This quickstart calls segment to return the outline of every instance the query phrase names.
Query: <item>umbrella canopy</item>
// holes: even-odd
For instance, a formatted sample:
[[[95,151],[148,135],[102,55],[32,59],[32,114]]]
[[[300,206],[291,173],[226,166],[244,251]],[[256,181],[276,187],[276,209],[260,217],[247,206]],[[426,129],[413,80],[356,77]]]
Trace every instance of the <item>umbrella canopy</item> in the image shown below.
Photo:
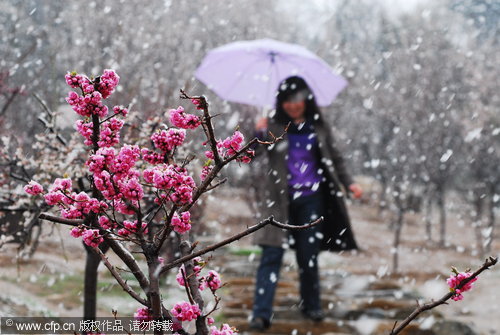
[[[195,73],[195,77],[206,85],[224,100],[269,108],[274,107],[277,89],[280,82],[290,76],[300,76],[306,81],[314,93],[317,103],[321,106],[327,106],[335,99],[337,95],[348,84],[342,76],[337,75],[329,65],[313,53],[301,46],[282,42],[270,39],[262,39],[250,41],[239,41],[222,46],[212,50],[208,53]]]

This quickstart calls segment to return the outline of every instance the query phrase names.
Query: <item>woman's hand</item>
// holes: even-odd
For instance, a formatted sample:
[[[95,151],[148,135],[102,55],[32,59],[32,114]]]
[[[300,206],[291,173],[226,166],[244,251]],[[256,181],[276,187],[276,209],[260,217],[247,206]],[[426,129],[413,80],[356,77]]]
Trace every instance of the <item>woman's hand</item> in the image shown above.
[[[349,185],[349,190],[352,192],[355,199],[360,199],[363,193],[363,191],[360,185],[356,183],[352,183],[354,184]]]
[[[255,129],[256,131],[260,131],[265,132],[267,130],[268,124],[268,119],[266,118],[262,118],[256,121]]]

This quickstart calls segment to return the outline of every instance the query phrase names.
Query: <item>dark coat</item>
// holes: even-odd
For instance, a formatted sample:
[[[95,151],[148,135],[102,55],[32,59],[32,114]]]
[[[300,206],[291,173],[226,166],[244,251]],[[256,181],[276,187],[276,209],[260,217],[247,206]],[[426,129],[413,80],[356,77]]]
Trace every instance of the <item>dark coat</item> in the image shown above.
[[[330,131],[323,122],[315,122],[314,125],[321,157],[321,167],[326,177],[322,190],[324,194],[325,208],[325,220],[321,225],[323,236],[322,250],[338,251],[343,250],[358,249],[350,225],[350,221],[344,199],[346,194],[344,190],[353,182],[347,171],[342,156],[335,146],[334,139]],[[288,168],[287,170],[286,156],[288,152],[288,139],[286,134],[284,139],[268,147],[259,146],[266,154],[267,161],[264,169],[265,177],[260,196],[260,218],[264,219],[273,215],[278,222],[288,223],[288,212],[289,200],[287,180]],[[254,233],[254,243],[260,245],[284,247],[288,246],[288,231],[269,225]],[[270,119],[268,125],[269,131],[278,136],[284,132],[284,126]]]

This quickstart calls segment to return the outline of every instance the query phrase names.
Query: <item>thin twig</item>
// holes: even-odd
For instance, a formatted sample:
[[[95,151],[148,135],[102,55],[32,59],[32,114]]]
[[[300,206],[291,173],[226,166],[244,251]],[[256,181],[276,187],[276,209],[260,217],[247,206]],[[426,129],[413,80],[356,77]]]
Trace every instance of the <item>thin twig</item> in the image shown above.
[[[225,178],[213,185],[211,185],[205,189],[205,192],[211,191],[212,190],[223,184],[227,181],[227,178]]]
[[[107,256],[98,248],[94,248],[94,250],[98,253],[101,258],[101,259],[113,276],[121,286],[125,292],[126,292],[137,301],[143,305],[148,307],[147,301],[141,297],[138,293],[133,290],[121,276],[116,270],[116,269],[109,261]]]

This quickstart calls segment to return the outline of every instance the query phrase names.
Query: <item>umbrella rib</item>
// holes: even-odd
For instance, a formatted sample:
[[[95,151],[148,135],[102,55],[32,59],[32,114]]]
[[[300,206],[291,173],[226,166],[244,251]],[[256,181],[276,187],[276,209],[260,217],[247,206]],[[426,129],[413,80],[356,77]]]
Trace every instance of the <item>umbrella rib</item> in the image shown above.
[[[266,95],[264,101],[268,101],[267,99],[269,92],[271,92],[275,93],[275,89],[276,91],[277,87],[274,88],[274,90],[271,90],[270,86],[272,82],[271,71],[272,70],[269,70],[268,73],[270,74],[267,86],[267,88],[265,92]],[[279,75],[278,62],[274,62],[274,63],[271,61],[269,65],[269,68],[272,69],[274,64],[275,65],[274,67],[278,84],[278,86],[281,80]]]

